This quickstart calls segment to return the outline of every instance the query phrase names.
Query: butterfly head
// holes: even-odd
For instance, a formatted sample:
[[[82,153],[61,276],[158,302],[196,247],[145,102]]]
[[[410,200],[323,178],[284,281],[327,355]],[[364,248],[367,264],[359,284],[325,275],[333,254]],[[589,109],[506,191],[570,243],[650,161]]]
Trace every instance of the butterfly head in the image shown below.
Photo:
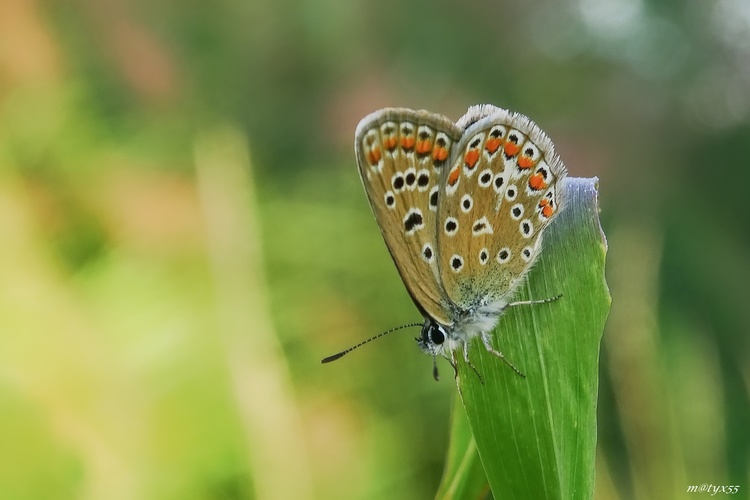
[[[417,344],[422,351],[433,356],[442,355],[446,350],[450,350],[447,346],[450,339],[448,328],[438,323],[431,318],[427,318],[423,324],[420,337],[416,337]]]

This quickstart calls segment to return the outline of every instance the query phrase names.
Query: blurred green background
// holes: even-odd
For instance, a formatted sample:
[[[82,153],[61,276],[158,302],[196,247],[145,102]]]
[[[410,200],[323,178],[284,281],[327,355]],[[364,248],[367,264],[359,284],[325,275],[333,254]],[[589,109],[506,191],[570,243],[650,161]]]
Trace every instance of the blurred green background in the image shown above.
[[[529,115],[552,137],[572,176],[600,177],[602,221],[609,240],[608,277],[613,304],[602,347],[596,499],[695,498],[688,485],[740,485],[739,499],[750,492],[750,225],[745,218],[750,198],[750,6],[747,0],[686,1],[626,0],[505,1],[287,0],[272,1],[0,0],[0,499],[430,498],[437,489],[447,447],[450,403],[455,391],[447,364],[438,385],[431,380],[431,360],[417,351],[410,333],[394,334],[332,365],[320,366],[320,358],[392,326],[421,319],[404,290],[374,223],[357,175],[352,145],[355,125],[368,112],[387,106],[425,108],[457,119],[471,103],[491,103]]]

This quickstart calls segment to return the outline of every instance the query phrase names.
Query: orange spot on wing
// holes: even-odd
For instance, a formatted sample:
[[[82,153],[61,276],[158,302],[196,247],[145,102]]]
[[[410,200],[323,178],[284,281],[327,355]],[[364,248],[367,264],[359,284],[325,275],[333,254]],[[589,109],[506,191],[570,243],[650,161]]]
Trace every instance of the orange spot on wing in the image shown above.
[[[401,144],[402,148],[406,150],[410,150],[414,147],[415,141],[414,137],[410,137],[406,136],[408,137],[402,137],[401,140]]]
[[[542,175],[540,173],[536,173],[531,176],[528,183],[531,188],[536,191],[543,189],[547,186]]]
[[[479,151],[475,149],[468,151],[465,156],[465,162],[469,169],[473,169],[475,166],[479,158]]]
[[[419,154],[425,154],[429,152],[432,148],[432,146],[431,141],[427,140],[421,140],[417,142],[416,148],[416,152]]]
[[[499,138],[490,137],[486,142],[485,148],[490,154],[494,154],[498,149],[502,143],[502,140]]]
[[[395,149],[396,145],[397,145],[397,141],[396,137],[386,137],[383,143],[386,149],[391,150]]]
[[[544,217],[547,218],[551,217],[555,212],[555,208],[547,198],[543,198],[539,203],[539,208],[541,208],[541,212]]]
[[[444,147],[437,146],[433,152],[433,160],[441,162],[446,160],[448,157],[448,150]]]
[[[534,160],[531,157],[525,156],[521,156],[517,161],[518,168],[525,169],[531,168],[534,164]]]
[[[507,141],[504,146],[504,151],[507,156],[514,156],[518,153],[520,149],[519,145],[510,141]]]
[[[379,161],[381,158],[381,152],[379,148],[373,148],[368,154],[368,160],[371,165],[376,165]]]
[[[447,183],[452,186],[455,185],[459,178],[460,173],[460,169],[459,168],[455,168],[452,172],[451,170]]]

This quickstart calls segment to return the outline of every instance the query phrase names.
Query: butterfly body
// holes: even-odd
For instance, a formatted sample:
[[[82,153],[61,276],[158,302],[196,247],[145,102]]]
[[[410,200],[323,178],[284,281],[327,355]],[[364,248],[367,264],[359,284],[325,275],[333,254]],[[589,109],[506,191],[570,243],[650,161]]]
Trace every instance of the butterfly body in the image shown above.
[[[543,230],[562,208],[561,181],[567,172],[548,137],[525,116],[492,106],[473,106],[456,124],[442,115],[402,108],[387,108],[368,115],[358,125],[355,136],[355,148],[359,172],[372,209],[392,258],[410,295],[425,319],[417,345],[425,352],[453,359],[453,352],[462,348],[467,361],[469,341],[479,335],[487,349],[502,356],[490,346],[489,334],[504,311],[513,304],[512,298],[541,251]]]
[[[425,320],[420,337],[417,340],[418,345],[422,351],[430,355],[447,357],[459,348],[465,349],[473,338],[490,332],[496,325],[503,312],[508,305],[507,301],[496,301],[488,304],[461,310],[457,309],[455,313],[456,321],[450,325],[441,324],[429,316],[425,316]]]

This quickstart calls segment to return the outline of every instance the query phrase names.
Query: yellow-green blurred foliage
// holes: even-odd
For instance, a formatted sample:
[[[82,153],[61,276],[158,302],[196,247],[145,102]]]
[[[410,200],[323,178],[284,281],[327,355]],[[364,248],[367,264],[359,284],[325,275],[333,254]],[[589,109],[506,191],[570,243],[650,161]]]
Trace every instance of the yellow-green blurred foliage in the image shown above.
[[[181,498],[428,498],[436,492],[446,448],[452,381],[447,364],[440,385],[431,381],[431,361],[418,352],[408,331],[390,336],[328,367],[319,358],[392,326],[420,319],[401,285],[368,208],[356,172],[351,144],[356,123],[364,115],[383,106],[426,108],[457,118],[469,104],[488,102],[528,114],[550,134],[573,176],[600,176],[602,215],[610,246],[608,277],[614,304],[603,342],[597,498],[683,498],[688,484],[739,484],[744,495],[750,490],[750,347],[748,186],[750,177],[750,4],[744,0],[661,2],[655,0],[475,1],[178,1],[74,0],[70,2],[0,0],[0,498]]]

